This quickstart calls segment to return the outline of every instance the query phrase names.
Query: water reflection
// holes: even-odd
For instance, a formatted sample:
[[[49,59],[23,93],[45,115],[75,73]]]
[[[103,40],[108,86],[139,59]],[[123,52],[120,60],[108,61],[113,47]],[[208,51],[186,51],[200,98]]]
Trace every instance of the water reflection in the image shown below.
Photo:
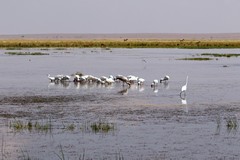
[[[128,94],[128,89],[130,88],[125,88],[117,92],[120,93],[118,94],[124,95]]]
[[[187,102],[186,98],[181,98],[180,96],[181,102],[181,103],[184,107],[184,112],[188,113],[188,109]]]
[[[163,85],[164,89],[168,90],[170,88],[169,83],[168,81],[163,81],[165,82],[161,83]]]
[[[232,134],[231,133],[235,135],[237,133],[238,129],[238,120],[236,116],[232,116],[228,115],[227,117],[222,117],[219,115],[218,114],[216,121],[217,125],[215,135],[220,135],[222,127],[222,126],[227,128],[226,129],[226,130],[228,134]],[[222,122],[224,122],[223,120],[225,119],[225,123]]]
[[[65,88],[69,88],[70,84],[70,82],[68,81],[53,81],[55,82],[51,82],[48,84],[48,88],[61,87]]]
[[[186,98],[181,98],[181,101],[182,105],[187,105],[187,101]]]

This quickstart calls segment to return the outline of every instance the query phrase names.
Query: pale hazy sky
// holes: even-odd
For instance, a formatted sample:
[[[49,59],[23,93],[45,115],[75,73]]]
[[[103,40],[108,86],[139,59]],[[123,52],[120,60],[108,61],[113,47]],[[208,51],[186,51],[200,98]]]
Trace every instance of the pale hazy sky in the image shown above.
[[[0,34],[24,34],[47,33],[231,33],[240,32],[240,0],[0,0]]]

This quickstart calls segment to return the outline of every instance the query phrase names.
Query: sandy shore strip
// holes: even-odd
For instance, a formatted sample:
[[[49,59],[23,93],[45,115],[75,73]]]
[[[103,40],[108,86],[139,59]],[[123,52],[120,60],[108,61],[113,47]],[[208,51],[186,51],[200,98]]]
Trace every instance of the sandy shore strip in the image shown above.
[[[121,34],[26,34],[6,35],[0,35],[0,39],[10,40],[11,39],[26,39],[26,40],[30,39],[34,39],[55,40],[68,40],[66,39],[73,40],[78,40],[76,39],[83,40],[94,40],[113,39],[121,39],[125,40],[130,39],[143,39],[147,40],[148,39],[169,40],[183,39],[188,40],[240,40],[240,33],[219,33],[199,34],[192,34],[172,33],[129,33],[123,34],[125,33]]]

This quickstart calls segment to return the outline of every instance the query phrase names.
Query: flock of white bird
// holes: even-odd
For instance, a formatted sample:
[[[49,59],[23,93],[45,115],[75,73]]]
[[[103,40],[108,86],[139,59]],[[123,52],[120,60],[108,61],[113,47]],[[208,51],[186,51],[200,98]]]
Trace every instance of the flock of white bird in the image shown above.
[[[105,76],[97,77],[90,75],[75,74],[73,77],[73,82],[86,83],[95,83],[100,84],[109,85],[118,81],[122,82],[123,85],[127,85],[130,86],[134,84],[136,84],[140,86],[144,84],[145,80],[145,79],[132,75],[127,76],[119,75],[115,76],[115,77],[111,75],[107,77]],[[48,74],[48,79],[52,82],[67,82],[71,81],[71,76],[67,75],[62,75],[50,76],[50,74]],[[167,75],[166,75],[162,78],[160,78],[160,80],[156,79],[155,78],[151,84],[151,87],[155,87],[160,83],[166,82],[171,78]],[[186,79],[186,84],[182,86],[180,94],[181,98],[183,98],[187,95],[186,94],[188,79],[188,75]]]

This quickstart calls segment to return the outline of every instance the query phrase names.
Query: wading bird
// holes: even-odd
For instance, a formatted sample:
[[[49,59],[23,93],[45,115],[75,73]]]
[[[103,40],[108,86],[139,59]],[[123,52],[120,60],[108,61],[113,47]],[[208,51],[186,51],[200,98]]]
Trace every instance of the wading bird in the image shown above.
[[[130,86],[131,84],[127,77],[121,75],[117,75],[116,78],[116,80],[119,80],[123,82],[123,86],[125,82],[127,84]]]
[[[171,78],[167,75],[165,75],[164,78],[161,78],[160,81],[161,84],[163,81],[165,82]]]
[[[183,86],[182,86],[180,94],[180,97],[183,98],[182,95],[183,92],[184,94],[184,98],[186,95],[186,93],[188,81],[188,75],[186,78],[186,84]]]
[[[143,84],[145,80],[146,79],[140,78],[138,78],[137,84],[139,85],[143,85]]]
[[[50,76],[50,74],[48,74],[48,79],[52,82],[54,82],[55,81],[55,77]]]
[[[151,83],[151,87],[154,87],[158,85],[158,80],[156,79],[152,81],[154,82]]]

